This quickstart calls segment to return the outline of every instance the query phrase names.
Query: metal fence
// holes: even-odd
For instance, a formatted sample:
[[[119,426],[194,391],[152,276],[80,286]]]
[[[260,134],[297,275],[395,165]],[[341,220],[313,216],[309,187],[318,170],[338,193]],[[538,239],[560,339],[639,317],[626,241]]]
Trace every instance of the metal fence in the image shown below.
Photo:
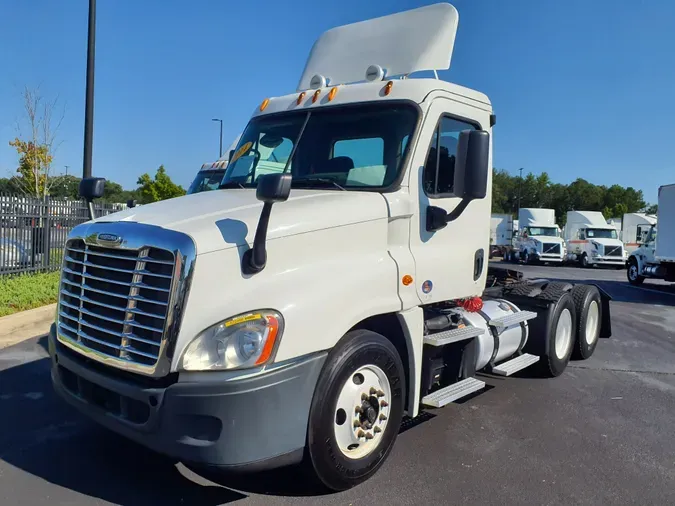
[[[87,204],[83,201],[63,199],[30,197],[4,194],[0,194],[0,276],[19,273],[53,271],[61,268],[64,244],[69,233],[76,225],[89,220]],[[126,204],[105,203],[95,202],[96,216],[106,215],[127,208]]]

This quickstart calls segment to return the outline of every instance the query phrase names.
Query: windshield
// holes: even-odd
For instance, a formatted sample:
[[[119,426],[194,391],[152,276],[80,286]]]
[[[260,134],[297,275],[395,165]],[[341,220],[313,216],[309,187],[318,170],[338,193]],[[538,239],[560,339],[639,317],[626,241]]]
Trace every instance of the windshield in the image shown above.
[[[381,188],[391,185],[397,177],[407,151],[407,142],[414,130],[417,120],[417,111],[411,104],[368,104],[323,109],[307,112],[292,112],[254,118],[249,124],[243,134],[228,166],[221,187],[255,187],[259,175],[289,171],[293,176],[292,186],[296,188],[322,187],[328,189],[348,189]]]
[[[616,229],[586,229],[586,236],[589,238],[617,239],[618,237]]]
[[[526,227],[526,233],[530,236],[541,236],[558,237],[558,229],[555,227]]]
[[[199,193],[205,191],[214,190],[218,188],[225,174],[225,168],[220,170],[200,171],[192,182],[187,192],[189,194]]]

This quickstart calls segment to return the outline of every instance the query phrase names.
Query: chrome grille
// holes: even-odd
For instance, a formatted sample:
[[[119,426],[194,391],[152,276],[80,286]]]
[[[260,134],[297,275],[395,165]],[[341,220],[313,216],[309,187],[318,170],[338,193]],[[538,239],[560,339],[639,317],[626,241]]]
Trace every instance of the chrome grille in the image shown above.
[[[70,239],[66,244],[59,301],[58,330],[61,339],[66,339],[81,349],[129,363],[144,366],[154,366],[159,359],[168,315],[175,264],[174,253],[168,250],[150,247],[132,249],[109,248],[87,244],[83,239]]]
[[[560,254],[560,244],[558,243],[544,243],[543,246],[543,253],[548,254]]]
[[[621,257],[622,255],[622,250],[621,246],[605,246],[605,256],[616,256]]]

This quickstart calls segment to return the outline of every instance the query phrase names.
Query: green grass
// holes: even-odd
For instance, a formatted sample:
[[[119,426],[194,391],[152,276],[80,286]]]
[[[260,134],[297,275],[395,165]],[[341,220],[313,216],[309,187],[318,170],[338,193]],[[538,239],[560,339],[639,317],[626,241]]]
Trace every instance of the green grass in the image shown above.
[[[60,276],[60,272],[55,272],[30,274],[8,277],[4,277],[0,278],[0,316],[4,316],[26,310],[35,308],[56,302]]]

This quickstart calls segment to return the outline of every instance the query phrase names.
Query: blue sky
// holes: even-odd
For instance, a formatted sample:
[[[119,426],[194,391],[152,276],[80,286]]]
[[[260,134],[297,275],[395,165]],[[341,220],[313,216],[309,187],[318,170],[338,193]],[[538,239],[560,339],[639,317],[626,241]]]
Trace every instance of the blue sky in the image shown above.
[[[668,0],[570,0],[563,2],[532,0],[454,0],[461,16],[451,69],[440,77],[488,93],[499,119],[494,133],[494,166],[516,173],[520,166],[535,173],[547,171],[554,181],[567,183],[580,176],[598,184],[632,186],[642,189],[648,201],[655,201],[658,185],[675,182],[674,118],[675,50],[675,2]],[[218,158],[218,126],[211,118],[224,118],[224,150],[245,125],[252,111],[264,97],[294,92],[312,42],[327,28],[431,3],[417,0],[314,2],[251,0],[244,2],[193,0],[98,0],[94,160],[94,173],[133,188],[138,175],[164,165],[175,180],[186,187],[201,164]],[[21,88],[40,84],[46,97],[58,96],[66,109],[54,166],[59,173],[69,164],[69,173],[81,173],[86,51],[87,0],[0,0],[0,176],[5,176],[16,168],[16,155],[6,143],[15,136],[15,121],[21,117]]]

